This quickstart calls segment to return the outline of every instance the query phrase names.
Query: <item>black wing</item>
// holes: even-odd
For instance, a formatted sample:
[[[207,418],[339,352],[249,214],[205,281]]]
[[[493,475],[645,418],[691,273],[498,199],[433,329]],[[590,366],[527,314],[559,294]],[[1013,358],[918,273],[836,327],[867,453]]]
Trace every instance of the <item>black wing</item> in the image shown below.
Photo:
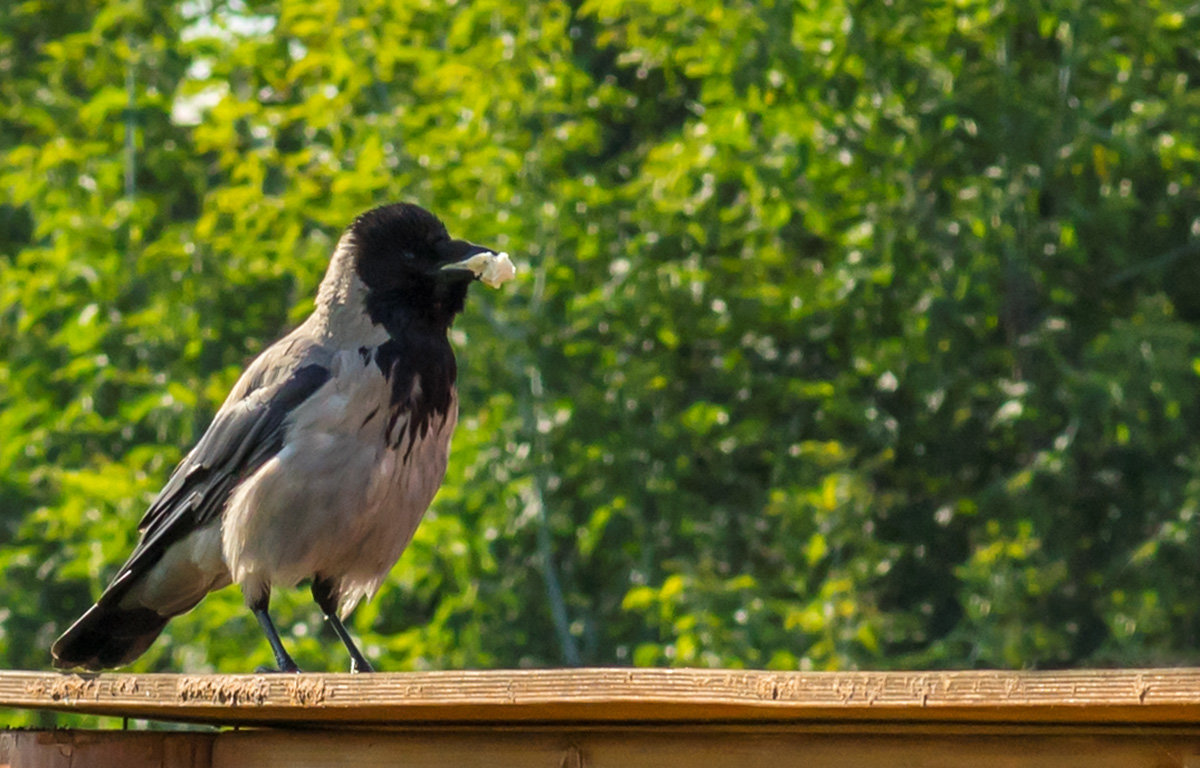
[[[196,446],[178,466],[141,520],[142,539],[107,591],[117,590],[158,561],[167,547],[193,531],[219,517],[234,486],[281,450],[284,436],[284,421],[289,414],[330,379],[330,371],[321,365],[311,364],[297,369],[287,378],[270,385],[251,390],[234,402],[226,403]]]

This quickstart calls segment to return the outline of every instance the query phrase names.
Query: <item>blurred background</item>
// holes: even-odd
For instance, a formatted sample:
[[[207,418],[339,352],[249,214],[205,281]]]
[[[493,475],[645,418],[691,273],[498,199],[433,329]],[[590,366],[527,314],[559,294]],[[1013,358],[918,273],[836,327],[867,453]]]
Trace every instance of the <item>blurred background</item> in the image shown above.
[[[790,669],[1044,667],[1175,664],[1200,662],[1200,47],[1200,4],[1181,2],[563,0],[500,1],[13,0],[0,9],[0,667],[46,670],[50,641],[93,600],[129,551],[142,510],[204,428],[246,362],[305,316],[337,236],[358,212],[387,201],[412,200],[440,214],[453,234],[512,252],[520,278],[497,292],[476,288],[452,336],[460,359],[461,418],[445,487],[389,581],[351,623],[382,670],[583,665],[683,665]],[[272,657],[238,591],[229,588],[175,622],[133,670],[248,671]],[[303,669],[342,671],[346,657],[303,590],[276,591],[273,609]]]

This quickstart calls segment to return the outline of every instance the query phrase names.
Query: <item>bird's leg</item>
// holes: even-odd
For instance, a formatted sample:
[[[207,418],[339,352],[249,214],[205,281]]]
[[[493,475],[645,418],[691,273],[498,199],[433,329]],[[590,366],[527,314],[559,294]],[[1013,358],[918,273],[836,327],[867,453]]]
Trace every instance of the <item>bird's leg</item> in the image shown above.
[[[268,613],[269,591],[251,603],[250,607],[266,635],[275,657],[279,672],[292,673],[297,673],[301,671],[285,649],[278,633]]]
[[[338,616],[337,607],[336,589],[333,581],[315,577],[312,583],[311,591],[314,599],[348,651],[351,659],[351,673],[375,671],[356,646],[348,631]]]

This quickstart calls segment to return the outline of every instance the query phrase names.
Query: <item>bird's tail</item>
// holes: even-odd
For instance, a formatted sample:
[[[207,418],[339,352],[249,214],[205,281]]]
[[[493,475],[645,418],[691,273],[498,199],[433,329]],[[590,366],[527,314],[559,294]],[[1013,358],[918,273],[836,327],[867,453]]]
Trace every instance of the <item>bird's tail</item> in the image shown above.
[[[144,607],[124,608],[118,605],[119,601],[106,594],[56,640],[51,649],[54,666],[60,668],[80,667],[93,670],[122,666],[131,662],[145,652],[162,631],[171,616],[164,616],[149,608]]]

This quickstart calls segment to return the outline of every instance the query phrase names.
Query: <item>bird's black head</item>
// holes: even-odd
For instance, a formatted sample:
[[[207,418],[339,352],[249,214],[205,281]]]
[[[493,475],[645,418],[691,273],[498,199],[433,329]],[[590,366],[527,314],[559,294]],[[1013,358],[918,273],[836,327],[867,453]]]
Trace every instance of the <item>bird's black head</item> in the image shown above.
[[[355,270],[367,289],[367,310],[374,321],[390,328],[394,323],[417,321],[448,327],[456,314],[462,311],[469,285],[476,275],[471,269],[453,267],[477,254],[491,254],[491,250],[465,241],[452,239],[443,224],[435,215],[415,204],[397,203],[376,208],[359,216],[349,228],[355,250]]]

